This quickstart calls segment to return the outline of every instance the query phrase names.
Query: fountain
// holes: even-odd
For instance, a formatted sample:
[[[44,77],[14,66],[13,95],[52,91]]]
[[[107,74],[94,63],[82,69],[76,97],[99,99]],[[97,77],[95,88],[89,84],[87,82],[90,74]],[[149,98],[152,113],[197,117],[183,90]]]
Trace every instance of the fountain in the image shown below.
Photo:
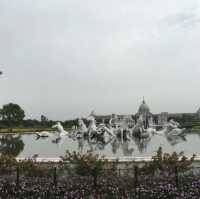
[[[169,122],[164,125],[164,131],[167,135],[176,136],[183,135],[185,131],[185,128],[181,129],[180,126],[180,124],[172,119],[170,120],[169,121]]]
[[[90,140],[96,138],[101,138],[106,136],[113,137],[117,137],[122,139],[122,141],[126,140],[130,140],[132,135],[133,136],[142,139],[148,138],[156,134],[160,134],[160,135],[164,134],[177,136],[182,134],[183,133],[185,129],[180,129],[180,124],[179,124],[173,120],[170,120],[167,124],[163,125],[162,130],[158,132],[155,128],[155,125],[151,117],[149,119],[144,117],[143,113],[141,113],[136,123],[136,125],[134,121],[130,116],[124,116],[124,117],[120,119],[115,115],[113,114],[110,119],[108,125],[103,122],[98,125],[96,123],[95,116],[91,114],[86,118],[89,122],[88,128],[82,119],[78,119],[78,126],[73,128],[70,134],[74,135],[71,137],[79,138],[84,137],[88,137]],[[64,130],[59,130],[62,131]]]
[[[53,135],[53,134],[47,131],[43,131],[41,132],[35,132],[36,137],[36,141],[37,140],[41,138],[45,138],[54,136]]]
[[[75,139],[76,138],[81,138],[85,136],[87,136],[88,132],[88,129],[85,124],[83,120],[82,119],[78,119],[78,124],[77,128],[76,126],[73,126],[71,134],[71,137]]]
[[[198,152],[198,144],[196,144],[196,148],[190,150],[191,143],[197,142],[196,135],[187,134],[187,140],[185,137],[185,129],[182,129],[179,123],[172,119],[168,121],[162,120],[166,122],[161,123],[156,120],[157,115],[153,115],[144,100],[143,101],[137,114],[133,116],[128,115],[126,116],[112,114],[110,118],[97,116],[92,112],[89,116],[77,119],[77,125],[73,126],[69,132],[65,131],[61,123],[59,121],[52,127],[55,132],[48,132],[44,131],[35,133],[37,137],[38,141],[33,143],[33,148],[29,147],[29,152],[33,150],[33,154],[38,154],[42,153],[44,156],[49,154],[54,157],[60,156],[66,149],[70,151],[80,151],[84,153],[85,151],[90,150],[108,157],[139,156],[148,157],[152,156],[159,146],[163,146],[170,152],[181,149],[191,154]],[[48,151],[46,155],[42,152],[36,150],[42,146],[44,150]],[[29,142],[26,136],[21,136],[26,138],[25,143]],[[44,139],[38,139],[40,138],[46,138]]]

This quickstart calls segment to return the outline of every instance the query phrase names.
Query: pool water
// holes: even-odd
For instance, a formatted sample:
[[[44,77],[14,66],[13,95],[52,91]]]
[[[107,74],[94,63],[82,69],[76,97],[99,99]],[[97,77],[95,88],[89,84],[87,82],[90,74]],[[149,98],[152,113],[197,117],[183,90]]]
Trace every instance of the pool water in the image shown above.
[[[29,158],[36,154],[42,158],[54,158],[59,157],[64,155],[67,150],[71,151],[84,152],[91,150],[95,153],[109,157],[150,157],[155,154],[158,149],[158,147],[162,147],[164,152],[172,153],[173,151],[180,152],[184,151],[184,155],[190,156],[194,154],[200,157],[200,133],[189,133],[182,137],[167,137],[164,135],[155,135],[151,138],[142,140],[134,138],[128,141],[125,141],[121,139],[109,139],[102,141],[93,141],[91,142],[86,139],[72,139],[67,137],[56,143],[51,137],[36,139],[36,135],[32,134],[14,135],[1,135],[0,140],[0,152],[7,153],[11,153],[18,157]]]

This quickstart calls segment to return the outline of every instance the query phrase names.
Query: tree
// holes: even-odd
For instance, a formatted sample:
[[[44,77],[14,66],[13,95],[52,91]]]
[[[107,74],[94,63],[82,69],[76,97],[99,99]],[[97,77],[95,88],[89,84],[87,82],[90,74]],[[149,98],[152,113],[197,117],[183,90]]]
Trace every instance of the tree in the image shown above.
[[[41,116],[41,122],[43,123],[48,122],[48,118],[46,116],[42,115]]]
[[[0,112],[0,114],[2,118],[3,121],[8,121],[9,125],[13,125],[18,124],[24,119],[25,115],[25,113],[23,109],[17,104],[10,103],[5,105],[4,105]]]
[[[41,122],[42,126],[46,126],[48,121],[48,118],[46,116],[42,115],[41,116]]]

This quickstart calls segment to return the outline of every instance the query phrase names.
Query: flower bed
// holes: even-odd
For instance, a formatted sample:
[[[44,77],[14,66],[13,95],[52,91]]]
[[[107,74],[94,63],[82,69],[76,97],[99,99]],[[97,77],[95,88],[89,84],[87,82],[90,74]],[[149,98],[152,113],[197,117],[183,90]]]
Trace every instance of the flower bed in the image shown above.
[[[170,198],[189,199],[191,198],[196,199],[200,197],[200,176],[185,176],[182,180],[181,188],[177,188],[174,184],[170,183],[166,184],[166,182],[161,179],[152,181],[150,175],[148,181],[152,183],[144,183],[137,186],[136,193],[133,185],[132,188],[128,183],[129,179],[114,176],[100,177],[99,179],[97,188],[92,187],[92,179],[88,177],[73,176],[73,177],[66,179],[61,179],[55,187],[52,180],[48,178],[21,178],[19,186],[18,187],[14,181],[8,181],[5,179],[0,178],[0,198],[4,198],[8,199],[15,198],[26,198],[30,199],[34,198],[40,198],[57,199],[55,198],[76,199],[86,198],[95,199],[118,199],[141,198],[147,199],[166,198]]]

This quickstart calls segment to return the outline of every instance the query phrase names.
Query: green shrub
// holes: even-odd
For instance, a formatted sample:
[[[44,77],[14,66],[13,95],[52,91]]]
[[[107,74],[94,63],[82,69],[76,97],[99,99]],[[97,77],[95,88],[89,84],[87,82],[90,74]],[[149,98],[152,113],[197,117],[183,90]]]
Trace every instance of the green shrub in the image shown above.
[[[174,173],[174,169],[177,168],[179,172],[184,172],[190,169],[190,166],[194,160],[195,156],[194,154],[189,160],[185,155],[184,157],[184,152],[178,153],[174,152],[171,154],[167,153],[163,153],[162,147],[159,147],[159,148],[156,155],[152,157],[152,161],[148,163],[145,164],[143,168],[140,169],[143,171],[149,173],[153,173],[156,171],[163,171],[169,174],[170,174]]]
[[[104,167],[104,166],[107,162],[107,159],[106,161],[102,155],[102,157],[98,157],[100,156],[89,151],[87,153],[83,154],[75,152],[71,153],[68,151],[66,151],[66,153],[64,157],[62,157],[63,161],[67,161],[71,164],[74,165],[75,172],[79,175],[84,176],[92,176],[94,180],[94,186],[96,186],[97,181],[97,177],[102,174]]]
[[[0,173],[2,174],[7,173],[5,174],[9,173],[13,170],[14,170],[17,164],[17,162],[14,156],[2,154],[0,156]]]
[[[41,163],[37,163],[33,160],[32,159],[28,159],[26,160],[20,161],[18,164],[19,167],[24,175],[28,177],[46,177],[50,176],[50,168]]]

